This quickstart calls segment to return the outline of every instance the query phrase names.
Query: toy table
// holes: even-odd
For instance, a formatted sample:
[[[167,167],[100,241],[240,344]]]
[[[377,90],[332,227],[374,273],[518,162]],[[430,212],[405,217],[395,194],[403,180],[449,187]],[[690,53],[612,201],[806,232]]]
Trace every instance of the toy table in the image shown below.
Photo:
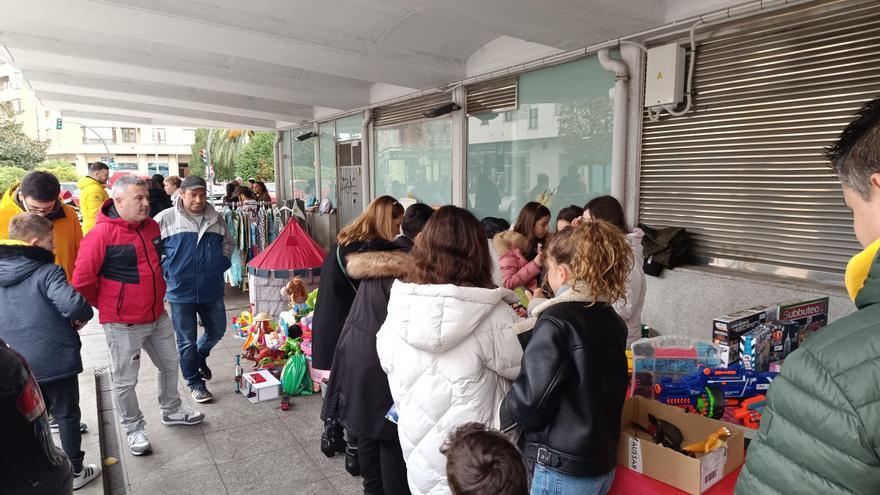
[[[625,467],[617,465],[614,481],[608,495],[625,495],[641,493],[656,495],[687,495],[687,493],[664,483],[640,474]],[[741,467],[739,467],[708,490],[703,495],[733,495],[737,479],[740,473]]]

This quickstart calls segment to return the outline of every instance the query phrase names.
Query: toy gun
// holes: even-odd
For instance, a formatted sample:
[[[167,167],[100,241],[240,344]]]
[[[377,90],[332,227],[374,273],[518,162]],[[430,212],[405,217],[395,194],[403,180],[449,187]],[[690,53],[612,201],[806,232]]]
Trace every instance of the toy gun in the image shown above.
[[[734,412],[734,417],[742,422],[746,427],[757,429],[760,422],[763,410],[766,404],[766,395],[757,395],[749,399],[744,400]]]
[[[726,405],[738,405],[744,400],[766,392],[772,381],[778,374],[774,372],[759,372],[744,369],[737,365],[726,369],[720,368],[710,368],[701,366],[695,374],[682,377],[675,381],[665,376],[655,386],[655,398],[663,403],[680,407],[716,419],[721,418]]]

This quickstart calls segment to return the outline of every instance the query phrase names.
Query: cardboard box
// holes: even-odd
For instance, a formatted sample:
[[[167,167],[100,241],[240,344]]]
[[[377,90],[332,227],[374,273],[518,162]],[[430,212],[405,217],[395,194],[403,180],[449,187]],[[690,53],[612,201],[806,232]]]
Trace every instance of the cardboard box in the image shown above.
[[[242,393],[250,402],[254,403],[280,398],[280,381],[267,370],[262,370],[244,374],[242,384]]]
[[[740,337],[747,332],[761,324],[776,320],[778,316],[778,306],[774,305],[758,306],[717,318],[713,322],[713,342],[722,347],[722,366],[729,366],[739,362]]]
[[[829,297],[822,297],[822,298],[803,300],[790,300],[779,303],[779,320],[791,320],[799,324],[799,343],[801,343],[813,333],[826,325],[828,321]]]
[[[799,346],[800,324],[791,320],[781,320],[769,325],[771,329],[771,362],[784,360],[790,353],[796,350]]]
[[[636,396],[627,400],[622,413],[621,432],[618,454],[618,464],[694,495],[700,495],[744,463],[744,437],[739,428],[730,428],[732,435],[721,449],[705,455],[699,454],[693,458],[654,443],[650,436],[632,427],[634,422],[646,426],[650,424],[648,418],[649,414],[672,423],[682,431],[685,445],[704,440],[726,424],[695,414],[687,413],[679,408]]]

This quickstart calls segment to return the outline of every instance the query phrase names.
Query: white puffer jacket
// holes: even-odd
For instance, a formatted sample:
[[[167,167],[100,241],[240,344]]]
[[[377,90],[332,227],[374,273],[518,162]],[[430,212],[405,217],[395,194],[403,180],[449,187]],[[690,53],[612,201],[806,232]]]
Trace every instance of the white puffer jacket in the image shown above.
[[[612,305],[627,326],[628,330],[627,347],[641,337],[641,318],[646,292],[646,280],[643,268],[644,259],[642,241],[645,233],[640,229],[636,228],[626,236],[633,251],[634,259],[633,266],[626,280],[626,301],[620,300]]]
[[[446,479],[446,459],[438,450],[450,433],[459,425],[473,421],[495,426],[497,408],[520,371],[522,348],[512,327],[519,318],[503,299],[516,296],[509,290],[456,287],[452,285],[419,285],[396,281],[391,290],[387,318],[377,336],[377,346],[380,362],[387,375],[399,417],[398,428],[401,445],[407,467],[409,485],[413,495],[450,494]]]

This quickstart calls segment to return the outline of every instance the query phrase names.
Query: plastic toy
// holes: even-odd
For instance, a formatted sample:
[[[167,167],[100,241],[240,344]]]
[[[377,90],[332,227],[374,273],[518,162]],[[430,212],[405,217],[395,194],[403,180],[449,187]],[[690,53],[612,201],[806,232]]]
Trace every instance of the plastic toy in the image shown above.
[[[241,356],[237,354],[234,357],[235,366],[234,367],[234,375],[233,379],[235,384],[234,391],[236,393],[240,393],[242,376],[243,374],[240,360]]]
[[[766,392],[772,381],[779,373],[747,371],[738,365],[727,369],[701,367],[697,373],[674,380],[664,377],[655,386],[656,400],[666,404],[673,405],[716,419],[722,418],[725,405],[737,405],[744,400]]]
[[[731,431],[726,427],[722,427],[712,434],[704,441],[694,443],[683,447],[683,451],[694,453],[709,453],[722,447],[727,439],[732,435]]]
[[[742,402],[739,407],[734,412],[734,417],[742,422],[744,426],[755,429],[758,428],[764,408],[766,404],[766,395],[758,395]]]

